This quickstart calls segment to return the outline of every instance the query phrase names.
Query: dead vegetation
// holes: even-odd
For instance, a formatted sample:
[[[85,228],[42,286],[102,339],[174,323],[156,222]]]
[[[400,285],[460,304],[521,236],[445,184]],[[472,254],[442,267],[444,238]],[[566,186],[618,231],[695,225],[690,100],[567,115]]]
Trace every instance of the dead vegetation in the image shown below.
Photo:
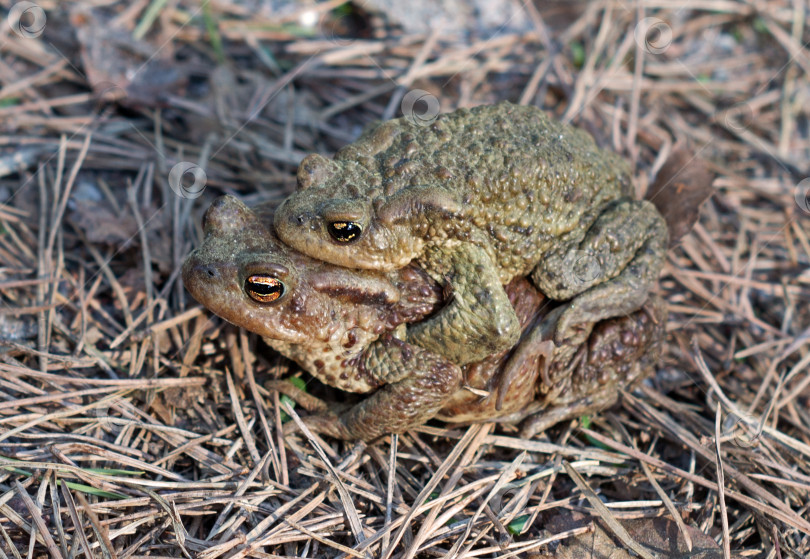
[[[528,31],[417,35],[399,30],[377,15],[333,1],[272,15],[235,2],[0,2],[13,25],[0,29],[0,527],[0,557],[196,557],[542,557],[544,552],[579,558],[619,552],[617,545],[657,557],[810,558],[810,197],[810,67],[808,6],[800,0],[602,1],[521,7]],[[447,427],[438,423],[367,446],[279,435],[283,403],[260,385],[265,379],[296,372],[251,336],[211,317],[189,300],[178,279],[180,262],[199,237],[199,216],[213,196],[231,191],[249,202],[279,198],[294,187],[294,165],[308,152],[332,153],[373,120],[398,116],[410,106],[416,116],[504,99],[532,103],[581,126],[634,162],[641,194],[677,144],[688,143],[716,174],[716,191],[692,233],[671,254],[660,288],[670,305],[668,348],[656,376],[612,410],[523,441],[510,426]]]

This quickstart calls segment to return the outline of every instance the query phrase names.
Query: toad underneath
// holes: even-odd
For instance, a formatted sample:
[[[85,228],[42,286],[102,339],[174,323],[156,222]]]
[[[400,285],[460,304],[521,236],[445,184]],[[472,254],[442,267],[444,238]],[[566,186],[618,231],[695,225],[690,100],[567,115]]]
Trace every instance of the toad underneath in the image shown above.
[[[667,226],[652,203],[633,199],[629,165],[616,154],[598,148],[589,134],[548,118],[539,108],[502,103],[444,114],[427,127],[402,118],[380,123],[337,152],[333,160],[315,154],[304,158],[297,175],[299,189],[287,198],[275,213],[275,228],[282,242],[308,256],[347,268],[390,271],[415,263],[451,294],[448,304],[431,318],[408,326],[406,340],[462,366],[513,347],[521,335],[520,323],[503,286],[515,278],[527,276],[547,298],[568,303],[546,318],[544,330],[557,347],[575,347],[598,321],[628,314],[640,308],[657,279],[667,247]]]

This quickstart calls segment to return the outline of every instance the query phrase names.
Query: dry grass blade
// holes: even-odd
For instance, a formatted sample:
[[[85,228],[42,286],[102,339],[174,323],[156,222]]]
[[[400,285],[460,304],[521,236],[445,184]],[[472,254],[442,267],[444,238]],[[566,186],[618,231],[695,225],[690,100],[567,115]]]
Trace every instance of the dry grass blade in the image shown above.
[[[308,536],[314,540],[321,542],[330,547],[340,551],[351,557],[356,557],[362,559],[369,556],[360,552],[359,552],[323,537],[318,534],[307,529],[295,522],[284,519],[282,521],[296,530]]]
[[[645,475],[652,486],[668,510],[672,519],[677,523],[681,537],[685,540],[688,550],[691,551],[693,546],[691,536],[684,522],[672,501],[658,483],[649,467],[646,463],[641,462],[640,465]]]
[[[476,520],[493,499],[504,486],[507,483],[513,478],[515,471],[527,457],[527,453],[523,452],[516,457],[514,461],[505,468],[485,499],[469,520],[463,536],[458,539],[451,550],[448,559],[455,559],[458,555],[460,547],[467,542]]]
[[[16,547],[13,543],[6,530],[1,524],[0,527],[0,533],[2,533],[3,538],[4,542],[11,551],[15,559],[21,559],[19,552]],[[4,551],[3,554],[3,558],[6,559],[7,557]]]
[[[259,463],[261,459],[252,436],[251,431],[248,427],[241,410],[241,404],[238,398],[230,371],[226,369],[225,376],[230,397],[236,420],[241,432],[246,445],[255,463]]]
[[[307,438],[314,450],[316,451],[331,477],[331,480],[338,492],[348,521],[349,521],[357,545],[366,540],[366,536],[353,501],[349,493],[346,489],[340,477],[323,449],[306,425],[305,425],[287,402],[284,406],[284,410],[296,423]]]
[[[88,517],[98,540],[99,546],[105,559],[119,559],[108,536],[106,527],[102,526],[100,520],[90,506],[87,500],[81,492],[77,492],[76,496],[82,509]]]
[[[75,505],[75,502],[63,478],[60,482],[60,489],[66,504],[68,512],[74,527],[74,541],[77,539],[87,559],[93,557],[88,539],[84,531],[84,526],[79,517],[78,511]]]
[[[667,509],[673,521],[677,524],[680,534],[684,541],[689,552],[691,552],[693,547],[693,541],[688,529],[681,516],[674,504],[656,479],[648,465],[643,460],[639,464],[648,481],[653,488],[655,492],[662,501]],[[631,443],[635,451],[640,451],[623,426],[619,425],[618,428],[622,433],[625,440]]]
[[[725,559],[731,559],[730,548],[730,542],[728,518],[728,514],[725,499],[725,490],[724,486],[725,482],[723,470],[722,454],[720,449],[721,431],[720,427],[721,423],[721,409],[717,409],[715,424],[715,445],[717,461],[718,496],[718,500],[720,507],[720,512],[723,531],[722,530],[723,542],[723,551]]]
[[[655,559],[654,556],[636,542],[619,522],[614,517],[609,510],[601,501],[597,495],[592,491],[585,481],[567,461],[563,461],[563,466],[568,474],[611,531],[618,537],[625,546],[644,559]]]
[[[269,458],[269,454],[257,462],[254,468],[248,476],[241,482],[239,487],[234,493],[235,498],[241,497],[245,493],[266,464]],[[222,511],[214,523],[206,539],[210,539],[219,534],[220,529],[228,518],[228,515],[232,512],[234,505],[230,502]]]
[[[615,449],[623,451],[637,459],[645,461],[651,465],[669,472],[679,477],[703,486],[714,491],[719,491],[717,484],[686,471],[675,468],[664,462],[635,451],[631,448],[616,442],[595,432],[587,431],[589,436],[602,443]],[[810,525],[803,520],[781,510],[762,503],[756,500],[736,492],[727,491],[726,495],[746,505],[754,508],[787,523],[793,527],[803,531],[810,532]]]
[[[388,462],[387,475],[387,483],[385,497],[385,525],[390,525],[392,517],[392,503],[394,495],[394,490],[396,478],[396,459],[399,437],[398,433],[391,436],[391,442]],[[390,531],[386,530],[383,536],[381,543],[382,548],[385,549],[390,546]]]
[[[431,477],[430,481],[424,486],[415,499],[407,515],[402,519],[402,523],[391,542],[390,547],[383,551],[380,559],[389,559],[394,551],[395,547],[404,534],[409,525],[420,509],[420,505],[424,503],[446,474],[455,463],[466,448],[476,437],[482,426],[472,426],[458,442],[450,453],[441,465]]]
[[[24,487],[18,481],[14,481],[18,496],[19,495],[32,517],[36,530],[36,535],[41,536],[44,540],[48,551],[53,559],[63,559],[62,555],[51,535],[48,529],[39,509],[30,497]]]
[[[491,426],[478,426],[475,431],[475,436],[464,450],[443,488],[435,498],[431,495],[428,501],[437,505],[431,507],[422,524],[409,546],[404,555],[404,559],[413,559],[430,534],[436,531],[434,527],[446,524],[449,514],[445,513],[444,517],[439,517],[440,506],[458,486],[462,477],[464,468],[474,454],[478,452],[483,441],[488,435]],[[465,488],[472,488],[469,484]]]

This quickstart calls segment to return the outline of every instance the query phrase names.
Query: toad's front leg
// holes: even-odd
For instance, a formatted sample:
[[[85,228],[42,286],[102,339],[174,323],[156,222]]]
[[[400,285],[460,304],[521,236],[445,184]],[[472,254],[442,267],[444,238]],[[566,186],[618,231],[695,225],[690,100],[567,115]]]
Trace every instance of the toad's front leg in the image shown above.
[[[486,251],[479,246],[467,241],[429,248],[419,262],[425,270],[437,281],[448,285],[450,291],[449,302],[438,314],[422,322],[408,327],[407,342],[420,346],[444,357],[461,366],[481,360],[488,356],[510,348],[516,344],[521,332],[519,320],[501,283],[497,268]]]
[[[460,389],[462,382],[462,372],[458,366],[435,354],[387,335],[373,344],[358,359],[357,367],[383,385],[377,391],[339,415],[325,414],[306,417],[303,421],[313,430],[337,438],[347,440],[361,439],[367,441],[388,433],[401,433],[422,424],[437,414],[454,392]]]
[[[602,320],[631,313],[641,307],[657,280],[668,245],[668,233],[665,221],[650,202],[624,199],[608,207],[593,224],[579,245],[547,256],[533,271],[532,280],[543,293],[556,300],[572,299],[559,318],[554,333],[555,344],[560,345],[576,335],[576,330]]]

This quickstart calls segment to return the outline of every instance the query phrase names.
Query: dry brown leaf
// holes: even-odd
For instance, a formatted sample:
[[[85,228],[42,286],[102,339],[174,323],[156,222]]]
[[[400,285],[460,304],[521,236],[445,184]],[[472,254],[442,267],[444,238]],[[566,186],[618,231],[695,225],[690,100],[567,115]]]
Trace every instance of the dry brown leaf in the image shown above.
[[[653,203],[666,220],[670,234],[670,247],[677,245],[683,237],[692,229],[698,218],[701,205],[713,194],[712,180],[713,176],[703,161],[687,148],[681,147],[675,149],[666,161],[648,190],[645,198]]]
[[[674,521],[666,517],[620,520],[622,525],[636,541],[658,559],[722,559],[723,554],[721,549],[712,538],[693,527],[687,525],[694,547],[689,551]],[[556,533],[589,526],[593,531],[564,540],[554,554],[555,559],[629,559],[633,557],[616,538],[608,531],[605,523],[599,519],[576,513],[555,515],[545,526],[546,530]]]

